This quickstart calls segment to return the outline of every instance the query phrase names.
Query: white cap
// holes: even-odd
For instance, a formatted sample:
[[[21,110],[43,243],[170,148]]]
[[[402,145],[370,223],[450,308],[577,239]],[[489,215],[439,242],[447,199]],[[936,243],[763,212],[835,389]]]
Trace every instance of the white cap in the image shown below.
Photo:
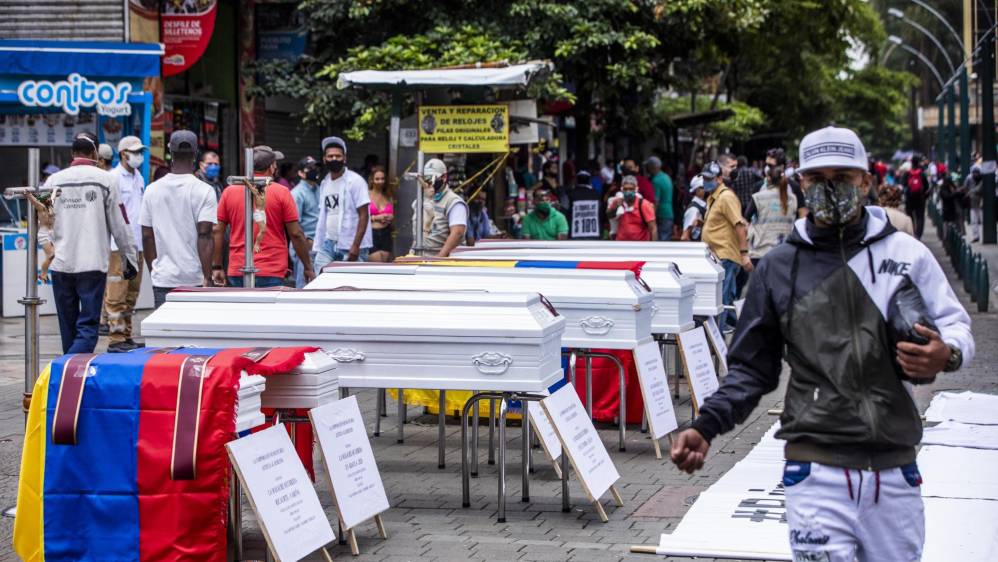
[[[118,147],[118,152],[125,151],[135,151],[135,152],[143,150],[145,147],[137,136],[127,136],[119,140]]]
[[[703,187],[703,179],[702,175],[698,174],[691,180],[690,185],[689,192],[692,193],[699,189]]]
[[[802,172],[817,168],[852,168],[866,170],[868,166],[867,154],[864,146],[855,132],[849,129],[830,126],[819,130],[811,132],[802,139],[799,149],[799,160],[800,164],[797,171]]]
[[[447,173],[447,168],[443,161],[434,157],[424,164],[423,173],[424,176],[441,177]]]

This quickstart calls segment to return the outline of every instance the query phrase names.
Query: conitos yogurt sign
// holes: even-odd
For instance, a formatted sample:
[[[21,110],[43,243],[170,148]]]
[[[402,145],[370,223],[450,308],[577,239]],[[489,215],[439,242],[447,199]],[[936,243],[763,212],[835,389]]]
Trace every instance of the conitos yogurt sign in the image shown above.
[[[179,3],[164,2],[160,19],[161,29],[161,37],[165,51],[162,62],[162,73],[164,77],[178,74],[188,69],[200,59],[207,47],[212,35],[216,16],[217,0],[196,0]]]

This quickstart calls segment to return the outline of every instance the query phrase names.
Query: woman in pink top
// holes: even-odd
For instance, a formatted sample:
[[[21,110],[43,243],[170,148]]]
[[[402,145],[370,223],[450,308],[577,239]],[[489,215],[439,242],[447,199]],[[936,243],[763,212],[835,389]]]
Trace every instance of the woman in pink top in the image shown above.
[[[374,166],[369,177],[370,209],[373,240],[373,247],[370,253],[369,261],[376,262],[388,262],[391,258],[393,242],[391,229],[394,216],[393,197],[384,167]]]

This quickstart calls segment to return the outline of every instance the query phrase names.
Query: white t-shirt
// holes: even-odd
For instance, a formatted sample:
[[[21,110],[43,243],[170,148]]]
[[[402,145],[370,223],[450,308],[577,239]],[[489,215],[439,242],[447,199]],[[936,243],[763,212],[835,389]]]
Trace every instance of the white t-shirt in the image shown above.
[[[154,232],[157,256],[153,263],[151,274],[153,286],[167,288],[203,284],[202,268],[197,249],[197,222],[217,223],[217,203],[214,190],[210,185],[199,180],[192,174],[170,174],[148,186],[143,201],[139,222],[142,226],[151,227]]]
[[[335,181],[327,174],[320,184],[320,210],[314,238],[314,251],[320,251],[326,239],[334,241],[337,249],[348,250],[354,241],[359,218],[357,209],[363,206],[369,206],[370,200],[367,182],[358,174],[348,169]],[[369,248],[373,246],[370,220],[368,224],[359,248]]]
[[[683,229],[684,231],[693,225],[694,221],[704,219],[700,215],[700,211],[694,206],[692,205],[685,210],[683,221]],[[706,208],[706,202],[702,199],[694,197],[692,201]]]
[[[461,226],[467,226],[468,220],[468,210],[466,205],[456,204],[451,207],[448,213],[448,227]]]
[[[117,177],[120,201],[124,208],[125,218],[131,232],[137,251],[141,251],[142,247],[141,238],[141,228],[139,219],[143,198],[143,193],[145,186],[145,181],[139,170],[129,173],[120,163],[109,172]],[[118,251],[117,245],[112,238],[111,243],[111,251]]]

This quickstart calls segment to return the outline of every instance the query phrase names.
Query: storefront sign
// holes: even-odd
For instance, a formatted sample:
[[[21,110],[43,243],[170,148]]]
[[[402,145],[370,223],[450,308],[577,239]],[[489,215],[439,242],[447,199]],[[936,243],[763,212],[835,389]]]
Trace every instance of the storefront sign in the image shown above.
[[[66,80],[54,82],[46,80],[27,80],[20,83],[17,89],[18,100],[23,106],[47,108],[55,107],[61,109],[65,114],[78,115],[81,108],[97,108],[97,112],[102,115],[113,116],[131,115],[131,106],[127,103],[128,96],[132,91],[132,85],[126,81],[115,83],[104,81],[94,82],[76,73],[71,73]]]
[[[648,418],[649,428],[654,439],[659,439],[677,428],[678,424],[663,362],[657,343],[649,339],[639,345],[634,352],[634,356],[640,387]]]
[[[419,111],[419,149],[425,153],[492,153],[507,152],[509,145],[509,109],[506,104],[487,105],[420,106]]]
[[[165,2],[161,18],[161,35],[165,50],[162,63],[162,76],[166,77],[178,74],[188,69],[198,61],[206,49],[213,33],[217,6],[215,0],[197,2],[193,12],[188,12],[187,1],[178,5],[172,2]]]

